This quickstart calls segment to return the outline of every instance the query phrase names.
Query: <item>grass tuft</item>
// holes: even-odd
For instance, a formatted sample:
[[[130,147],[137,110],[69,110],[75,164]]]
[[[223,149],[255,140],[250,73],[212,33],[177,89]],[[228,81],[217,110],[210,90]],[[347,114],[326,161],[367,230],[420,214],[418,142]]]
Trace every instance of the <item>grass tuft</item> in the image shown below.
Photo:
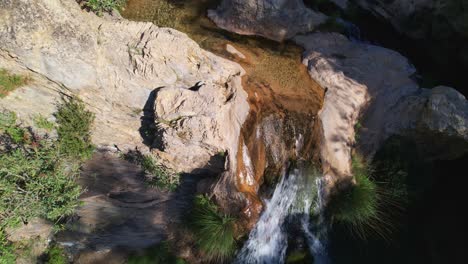
[[[346,182],[337,183],[337,186],[330,196],[327,207],[327,211],[333,222],[337,222],[348,226],[350,230],[363,239],[365,239],[371,234],[376,234],[386,238],[389,232],[391,232],[392,226],[387,220],[387,216],[382,210],[382,203],[385,196],[385,192],[380,191],[377,184],[370,179],[372,172],[370,165],[360,156],[356,154],[352,158],[352,170],[356,183]]]
[[[235,253],[237,245],[234,236],[234,228],[235,218],[221,213],[215,204],[206,196],[199,195],[195,197],[194,206],[192,213],[192,225],[198,247],[202,251],[209,261],[220,263],[230,260]]]
[[[27,82],[27,78],[24,77],[19,75],[11,74],[6,70],[4,69],[0,69],[0,98],[7,97],[8,93],[19,87],[23,85]]]

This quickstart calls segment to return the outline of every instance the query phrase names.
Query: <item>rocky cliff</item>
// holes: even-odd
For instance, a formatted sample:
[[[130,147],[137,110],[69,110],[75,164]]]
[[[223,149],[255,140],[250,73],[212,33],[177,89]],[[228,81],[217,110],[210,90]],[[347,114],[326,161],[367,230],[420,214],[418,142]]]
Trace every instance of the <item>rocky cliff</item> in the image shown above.
[[[240,128],[248,113],[247,95],[241,87],[242,68],[237,64],[221,58],[203,50],[183,33],[167,28],[159,28],[150,23],[140,23],[117,19],[104,19],[80,9],[75,1],[38,1],[31,3],[14,0],[0,2],[0,67],[17,74],[29,76],[29,82],[0,101],[0,107],[15,111],[23,122],[31,124],[32,117],[38,113],[50,117],[55,108],[55,103],[62,94],[75,95],[82,99],[96,115],[92,141],[100,147],[111,147],[116,146],[122,150],[138,148],[146,153],[151,146],[167,165],[179,171],[190,172],[208,165],[210,158],[219,152],[228,151],[235,157]],[[236,160],[232,159],[230,164],[235,164]]]
[[[450,138],[447,142],[458,142],[454,145],[466,146],[467,103],[464,97],[453,89],[440,87],[433,90],[422,90],[413,78],[417,71],[407,59],[397,52],[376,46],[348,40],[345,36],[337,34],[318,33],[309,35],[295,37],[294,41],[306,49],[304,56],[304,64],[308,67],[310,75],[325,89],[325,102],[320,114],[322,126],[322,139],[321,154],[324,172],[332,176],[344,176],[351,175],[350,161],[351,151],[355,144],[355,124],[365,127],[359,133],[361,149],[371,157],[383,141],[391,134],[407,133],[412,130],[412,135],[417,138],[423,130],[427,133]],[[239,33],[248,32],[248,34],[255,33],[260,22],[246,30],[249,25],[244,25],[243,31],[236,31],[238,22],[232,19],[229,13],[220,12],[213,18],[215,22],[222,20],[226,23],[222,27]],[[277,20],[278,9],[261,9],[262,21]],[[409,13],[430,1],[405,2],[408,7],[398,6],[395,10],[404,10]],[[256,13],[259,3],[247,5],[244,1],[244,5],[233,5],[233,10],[241,10],[245,13]],[[283,18],[281,23],[295,25],[294,20]],[[308,12],[303,4],[296,4],[295,8]],[[462,146],[463,151],[447,154],[458,156],[465,152],[466,148]],[[347,3],[339,0],[338,5],[345,7]],[[301,31],[290,31],[292,37]],[[226,5],[226,1],[220,6],[221,11]],[[276,23],[270,23],[271,28],[275,28]],[[265,36],[262,32],[256,34]]]

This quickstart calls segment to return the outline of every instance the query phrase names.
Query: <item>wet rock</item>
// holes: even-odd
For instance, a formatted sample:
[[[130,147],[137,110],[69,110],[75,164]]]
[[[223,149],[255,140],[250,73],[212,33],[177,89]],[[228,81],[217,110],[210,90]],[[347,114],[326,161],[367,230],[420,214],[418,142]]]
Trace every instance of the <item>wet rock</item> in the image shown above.
[[[215,153],[227,150],[235,156],[240,126],[247,116],[248,106],[241,82],[242,68],[237,64],[221,58],[203,50],[184,34],[172,29],[158,27],[150,23],[131,22],[115,17],[104,19],[80,9],[79,5],[73,0],[36,1],[32,3],[14,0],[0,2],[0,66],[13,72],[29,76],[31,80],[28,84],[14,91],[7,97],[0,100],[0,107],[15,111],[25,124],[31,124],[34,115],[41,114],[47,117],[51,116],[62,94],[73,94],[79,96],[97,116],[93,132],[93,142],[103,148],[116,145],[123,151],[137,147],[147,153],[148,147],[164,145],[156,151],[167,164],[178,171],[190,172],[206,165]],[[165,125],[163,121],[169,121],[171,125]],[[154,130],[157,124],[161,130]],[[195,91],[197,83],[200,88]],[[154,106],[156,100],[156,112]]]
[[[223,0],[216,10],[209,10],[208,15],[219,27],[235,33],[246,35],[257,35],[278,41],[282,41],[290,38],[300,33],[310,32],[321,23],[325,22],[326,16],[320,13],[315,12],[305,7],[304,2],[300,0],[276,0],[272,1],[234,0]]]

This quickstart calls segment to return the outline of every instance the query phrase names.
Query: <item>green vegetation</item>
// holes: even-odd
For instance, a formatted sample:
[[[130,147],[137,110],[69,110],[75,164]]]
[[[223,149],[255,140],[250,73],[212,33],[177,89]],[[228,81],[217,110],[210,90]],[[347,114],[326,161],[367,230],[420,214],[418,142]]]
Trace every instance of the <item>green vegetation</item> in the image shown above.
[[[49,132],[53,130],[55,126],[56,125],[52,122],[47,120],[47,118],[39,114],[35,116],[34,121],[37,127],[45,130]]]
[[[154,247],[152,247],[144,251],[143,254],[135,254],[129,257],[126,264],[185,264],[185,261],[182,259],[177,257],[171,252],[170,247],[168,242],[164,242]]]
[[[352,159],[352,167],[354,178],[356,183],[347,182],[337,183],[337,188],[331,196],[327,208],[329,214],[334,222],[338,222],[346,225],[360,237],[365,238],[370,232],[375,232],[384,237],[387,226],[384,217],[379,207],[379,203],[381,200],[381,194],[378,190],[377,186],[370,178],[372,171],[368,163],[360,156],[356,154]]]
[[[100,16],[105,12],[112,12],[113,9],[115,9],[119,8],[125,4],[126,0],[85,0],[84,2],[84,6],[88,8],[95,13]]]
[[[300,250],[290,253],[287,257],[285,263],[288,264],[293,264],[306,263],[310,263],[310,260],[307,259],[308,255],[306,251],[298,251]]]
[[[16,114],[8,111],[0,112],[0,264],[14,263],[15,255],[19,249],[5,238],[5,228],[14,228],[36,217],[42,218],[52,221],[58,225],[67,216],[71,215],[80,203],[79,198],[82,190],[76,180],[79,174],[79,168],[84,157],[89,157],[91,144],[88,137],[93,117],[91,113],[85,110],[81,102],[75,99],[70,99],[64,101],[58,108],[56,115],[59,121],[58,128],[58,139],[54,140],[46,135],[42,137],[38,135],[30,128],[25,128],[18,124]],[[54,247],[48,251],[49,263],[68,263],[59,247]],[[53,123],[44,123],[43,118],[39,118],[35,121],[46,127],[53,127]]]
[[[216,205],[206,196],[200,195],[195,197],[194,206],[192,213],[192,222],[191,222],[196,239],[196,242],[199,248],[209,260],[217,263],[221,263],[230,259],[235,252],[237,245],[234,236],[234,226],[235,218],[221,213]]]
[[[124,159],[133,163],[140,165],[145,172],[149,175],[147,181],[150,186],[160,188],[164,190],[173,191],[179,186],[180,182],[180,175],[171,171],[166,167],[159,163],[150,155],[144,155],[138,151],[130,151],[122,156]]]
[[[0,112],[0,132],[4,134],[4,138],[5,137],[11,141],[16,144],[22,143],[22,142],[26,141],[28,136],[25,129],[21,127],[16,125],[17,115],[13,112]]]
[[[47,252],[47,259],[46,263],[49,264],[64,264],[68,263],[67,259],[64,252],[63,248],[62,248],[57,245],[54,245],[50,247]]]
[[[0,98],[1,98],[5,97],[8,93],[21,86],[25,84],[27,80],[28,79],[24,77],[19,75],[11,74],[7,71],[4,69],[0,69]]]
[[[14,252],[14,248],[11,242],[9,242],[6,238],[4,231],[0,228],[0,264],[14,264],[16,259],[16,257]]]
[[[28,134],[29,139],[19,141],[12,136],[9,131],[23,130],[16,123],[13,118],[7,127],[0,127],[0,131],[5,132],[1,135],[4,145],[0,157],[0,228],[7,227],[13,227],[34,217],[42,217],[54,221],[72,213],[74,209],[78,204],[78,200],[81,190],[75,181],[78,171],[76,167],[64,162],[64,157],[59,151],[55,142],[45,139],[36,139],[33,134]],[[15,115],[8,113],[2,113],[1,116],[6,116],[10,118]]]
[[[68,99],[64,99],[63,103],[58,107],[58,111],[55,115],[58,124],[57,131],[59,139],[59,148],[62,153],[72,158],[83,159],[87,159],[92,155],[94,148],[91,142],[91,128],[95,118],[93,113],[87,111],[83,102],[75,98],[70,98]]]

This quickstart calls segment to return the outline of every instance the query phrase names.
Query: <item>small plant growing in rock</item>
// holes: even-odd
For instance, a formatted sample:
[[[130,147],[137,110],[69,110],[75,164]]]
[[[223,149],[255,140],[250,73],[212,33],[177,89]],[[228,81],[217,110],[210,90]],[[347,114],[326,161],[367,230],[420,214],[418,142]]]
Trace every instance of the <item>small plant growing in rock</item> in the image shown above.
[[[195,197],[191,224],[196,238],[196,242],[199,248],[209,260],[215,263],[222,263],[230,259],[234,255],[237,245],[234,236],[234,230],[235,218],[222,213],[214,203],[207,196],[199,195]]]
[[[68,99],[64,99],[63,103],[59,105],[58,110],[55,115],[58,124],[57,129],[58,139],[60,151],[64,154],[68,156],[80,159],[87,159],[92,155],[94,148],[93,144],[91,142],[91,128],[95,118],[94,114],[86,109],[85,104],[79,99],[73,97]]]
[[[137,151],[130,151],[122,156],[124,160],[140,165],[141,167],[147,175],[147,182],[149,186],[156,187],[160,188],[164,190],[173,191],[179,186],[180,182],[180,175],[173,172],[169,169],[158,162],[150,155],[143,155],[140,151],[136,150]]]
[[[0,69],[0,98],[6,97],[8,93],[19,87],[23,85],[27,82],[27,78],[23,76],[12,74],[11,74],[6,70],[4,69]]]
[[[64,264],[68,263],[68,261],[65,255],[63,248],[57,245],[52,245],[47,251],[47,263],[50,264]]]
[[[53,130],[55,126],[55,125],[53,122],[49,121],[43,116],[39,114],[40,115],[36,115],[36,118],[35,116],[34,121],[37,127],[45,130],[49,132]]]
[[[112,12],[113,9],[116,9],[122,6],[126,3],[126,0],[85,0],[83,1],[82,1],[84,6],[94,12],[98,15],[100,16],[105,12]]]

